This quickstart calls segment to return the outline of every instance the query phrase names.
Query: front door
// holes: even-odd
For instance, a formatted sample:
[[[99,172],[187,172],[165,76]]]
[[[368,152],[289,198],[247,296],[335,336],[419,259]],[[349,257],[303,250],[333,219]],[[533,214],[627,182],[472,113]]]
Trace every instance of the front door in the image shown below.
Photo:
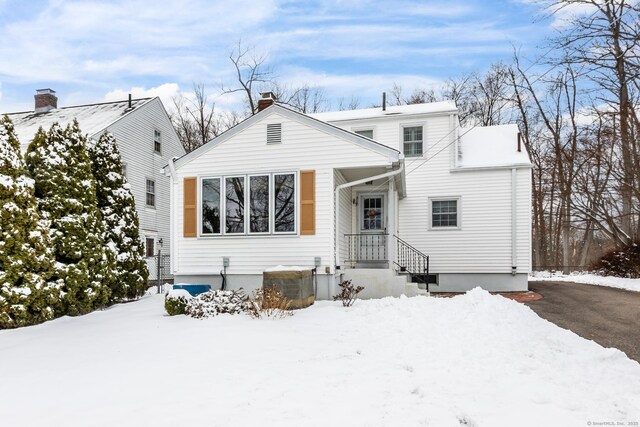
[[[387,260],[386,223],[385,194],[364,194],[359,197],[358,211],[360,234],[359,255],[359,259],[364,262],[378,262]]]

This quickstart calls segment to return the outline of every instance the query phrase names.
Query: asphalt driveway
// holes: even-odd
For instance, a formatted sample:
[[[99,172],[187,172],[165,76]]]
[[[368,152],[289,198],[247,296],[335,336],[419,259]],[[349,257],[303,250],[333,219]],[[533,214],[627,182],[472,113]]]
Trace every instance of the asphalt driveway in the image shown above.
[[[568,329],[585,338],[593,340],[603,346],[617,348],[626,353],[628,357],[640,362],[640,292],[636,292],[599,286],[562,282],[542,282],[530,281],[529,289],[542,295],[542,299],[525,303],[541,317],[550,321],[563,328]]]

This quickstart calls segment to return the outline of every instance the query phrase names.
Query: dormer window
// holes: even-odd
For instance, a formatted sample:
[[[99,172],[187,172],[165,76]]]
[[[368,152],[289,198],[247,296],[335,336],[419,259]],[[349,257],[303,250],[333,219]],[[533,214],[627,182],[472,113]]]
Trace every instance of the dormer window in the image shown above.
[[[274,123],[272,124],[267,124],[267,144],[280,144],[282,141],[282,123]]]
[[[161,132],[158,130],[154,130],[154,152],[160,154],[161,154]]]
[[[361,130],[355,130],[355,133],[362,136],[366,137],[370,139],[373,139],[374,133],[373,129],[363,129]]]

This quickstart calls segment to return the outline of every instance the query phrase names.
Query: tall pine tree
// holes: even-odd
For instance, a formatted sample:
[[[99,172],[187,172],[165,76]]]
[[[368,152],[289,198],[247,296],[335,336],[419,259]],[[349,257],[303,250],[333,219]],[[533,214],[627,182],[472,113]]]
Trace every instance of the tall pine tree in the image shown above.
[[[96,180],[97,190],[97,203],[102,215],[105,231],[105,242],[109,257],[115,259],[115,267],[113,277],[109,282],[111,293],[111,301],[115,302],[139,297],[145,292],[149,275],[144,255],[144,250],[139,231],[139,222],[135,206],[134,198],[130,190],[130,186],[122,174],[122,165],[118,147],[115,139],[110,133],[106,132],[96,141],[89,141],[88,149],[92,164],[92,171]]]
[[[0,121],[0,329],[31,325],[53,318],[54,314],[53,306],[56,302],[60,292],[49,280],[54,259],[52,247],[48,232],[48,224],[40,218],[34,193],[33,180],[25,175],[26,169],[20,150],[19,142],[15,134],[13,124],[6,115]]]
[[[77,121],[63,130],[56,122],[46,134],[41,128],[27,150],[27,164],[30,173],[35,182],[35,191],[42,217],[51,221],[50,235],[54,244],[56,261],[54,268],[54,278],[62,282],[63,298],[56,311],[61,314],[76,315],[86,313],[107,303],[109,296],[109,288],[102,285],[111,271],[109,260],[104,251],[104,231],[100,213],[97,206],[95,181],[91,171],[91,164],[86,148],[86,137],[81,134]]]

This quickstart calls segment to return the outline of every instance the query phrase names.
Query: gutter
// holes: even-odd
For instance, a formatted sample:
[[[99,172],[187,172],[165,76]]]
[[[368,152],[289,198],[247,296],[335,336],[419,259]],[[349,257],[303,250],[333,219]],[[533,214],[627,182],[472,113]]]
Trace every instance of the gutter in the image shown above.
[[[338,185],[334,191],[335,198],[334,202],[335,210],[335,244],[334,265],[336,270],[340,269],[339,259],[340,249],[340,205],[339,201],[340,195],[340,190],[362,184],[379,179],[395,176],[401,174],[404,170],[404,161],[401,159],[399,168],[385,173],[368,177]]]

